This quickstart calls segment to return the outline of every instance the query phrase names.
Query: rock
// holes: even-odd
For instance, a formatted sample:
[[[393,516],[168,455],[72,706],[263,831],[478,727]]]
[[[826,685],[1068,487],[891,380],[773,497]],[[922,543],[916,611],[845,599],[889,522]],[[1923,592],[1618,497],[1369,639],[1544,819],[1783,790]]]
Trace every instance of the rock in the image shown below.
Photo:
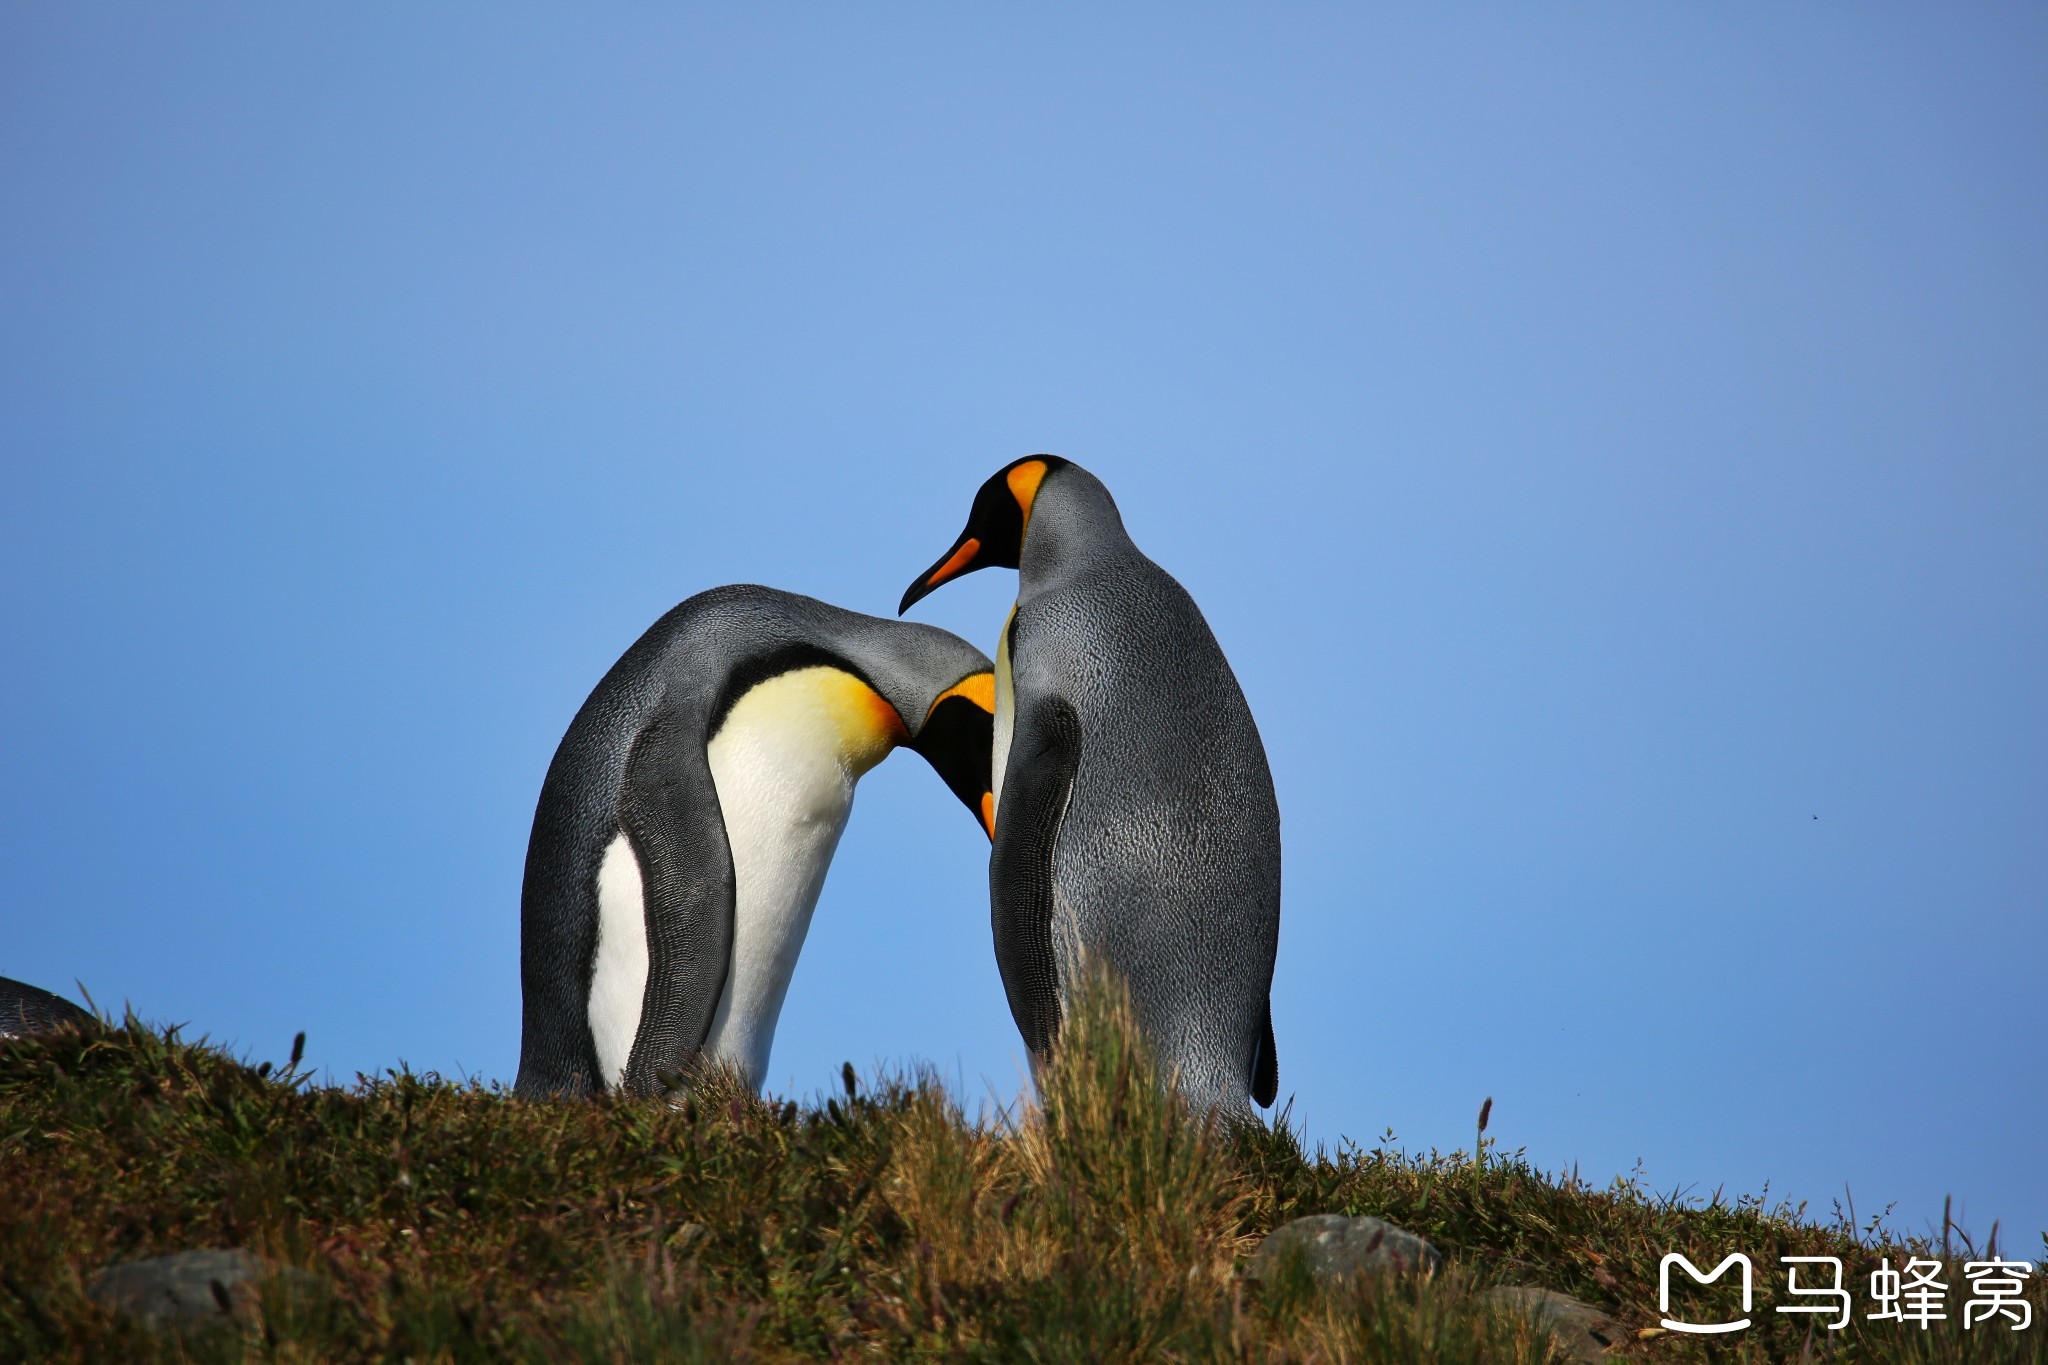
[[[1559,1292],[1526,1286],[1501,1286],[1485,1292],[1479,1299],[1503,1314],[1534,1319],[1538,1326],[1547,1330],[1569,1361],[1585,1363],[1609,1361],[1609,1349],[1623,1340],[1624,1334],[1619,1325],[1600,1308]]]
[[[1250,1259],[1245,1272],[1249,1278],[1262,1279],[1277,1272],[1286,1259],[1295,1254],[1302,1255],[1315,1282],[1325,1285],[1364,1273],[1401,1273],[1418,1269],[1432,1273],[1442,1262],[1441,1254],[1423,1238],[1372,1216],[1349,1217],[1336,1214],[1319,1214],[1294,1219],[1271,1232]]]
[[[258,1284],[263,1280],[282,1277],[296,1284],[310,1284],[314,1278],[305,1272],[277,1266],[238,1247],[230,1250],[194,1250],[113,1265],[101,1270],[89,1284],[89,1295],[103,1307],[139,1318],[154,1326],[179,1325],[246,1314],[256,1305]]]
[[[0,976],[0,1037],[31,1035],[67,1025],[81,1029],[92,1029],[98,1026],[97,1018],[69,1000],[35,986]]]

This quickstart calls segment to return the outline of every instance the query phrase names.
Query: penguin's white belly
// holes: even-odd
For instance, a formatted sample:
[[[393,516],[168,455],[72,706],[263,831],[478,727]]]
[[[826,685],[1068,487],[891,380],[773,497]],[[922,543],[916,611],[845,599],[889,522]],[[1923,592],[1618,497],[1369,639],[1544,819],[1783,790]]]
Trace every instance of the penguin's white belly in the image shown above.
[[[613,1087],[620,1085],[639,1026],[649,967],[649,956],[641,872],[627,836],[619,832],[607,846],[597,876],[598,931],[587,1010],[602,1082]]]
[[[727,980],[704,1047],[708,1057],[738,1066],[755,1087],[765,1080],[776,1025],[830,862],[848,818],[857,779],[882,758],[902,734],[902,724],[892,708],[858,678],[821,665],[783,674],[751,690],[737,703],[706,749],[734,867],[735,897],[733,945]]]
[[[728,725],[708,751],[734,867],[735,905],[732,957],[725,986],[704,1047],[709,1057],[738,1066],[757,1087],[765,1078],[777,1020],[830,863],[850,811],[855,777],[790,730],[734,729]]]

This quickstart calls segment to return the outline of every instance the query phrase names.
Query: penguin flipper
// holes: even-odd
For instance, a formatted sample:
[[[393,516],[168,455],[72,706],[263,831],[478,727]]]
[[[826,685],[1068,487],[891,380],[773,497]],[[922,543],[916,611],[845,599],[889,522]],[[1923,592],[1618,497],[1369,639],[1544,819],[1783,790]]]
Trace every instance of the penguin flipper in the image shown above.
[[[726,982],[734,936],[735,876],[720,805],[698,728],[666,706],[638,734],[628,755],[619,802],[620,823],[640,864],[649,953],[646,986],[639,1026],[624,1073],[624,1089],[650,1096],[668,1089],[668,1079],[697,1057],[707,1037]]]
[[[1015,1022],[1034,1057],[1046,1056],[1057,1034],[1060,1020],[1058,973],[1052,939],[1057,844],[1079,762],[1082,738],[1078,718],[1070,704],[1057,697],[1045,699],[1017,718],[1000,804],[990,866],[992,918],[997,961]]]
[[[1272,1023],[1269,997],[1262,1009],[1263,1027],[1255,1058],[1251,1097],[1262,1108],[1270,1108],[1277,1097],[1278,1082],[1276,1045]]]

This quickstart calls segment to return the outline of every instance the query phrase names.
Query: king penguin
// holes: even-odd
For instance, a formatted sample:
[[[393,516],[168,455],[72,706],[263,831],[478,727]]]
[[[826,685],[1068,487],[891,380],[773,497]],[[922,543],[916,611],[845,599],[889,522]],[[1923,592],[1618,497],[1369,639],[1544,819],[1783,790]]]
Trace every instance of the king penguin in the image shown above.
[[[1264,1107],[1275,1099],[1278,1077],[1269,1000],[1278,936],[1281,869],[1278,810],[1264,749],[1245,698],[1205,619],[1185,589],[1132,543],[1108,489],[1084,468],[1057,457],[1039,454],[1012,463],[982,485],[958,540],[905,593],[898,614],[950,579],[990,566],[1019,569],[1017,601],[1002,631],[997,652],[991,788],[996,794],[990,880],[995,952],[1013,1017],[1035,1059],[1045,1057],[1085,960],[1105,962],[1128,983],[1141,1028],[1193,1107],[1243,1116],[1248,1095]]]
[[[577,713],[548,768],[536,810],[521,895],[523,1036],[516,1092],[529,1097],[590,1094],[606,1087],[653,1095],[699,1058],[734,1064],[756,1088],[764,1079],[778,1014],[859,777],[899,745],[922,753],[983,826],[993,829],[989,776],[994,698],[990,662],[977,648],[939,628],[856,614],[801,595],[738,584],[696,594],[663,616],[610,669]]]

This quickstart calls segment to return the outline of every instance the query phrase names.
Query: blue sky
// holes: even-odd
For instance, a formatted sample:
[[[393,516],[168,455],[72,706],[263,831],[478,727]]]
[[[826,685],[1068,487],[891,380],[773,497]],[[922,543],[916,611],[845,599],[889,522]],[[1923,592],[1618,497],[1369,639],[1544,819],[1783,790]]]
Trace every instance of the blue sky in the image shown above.
[[[1108,482],[1138,543],[1194,592],[1237,668],[1270,749],[1283,811],[1287,886],[1274,1004],[1283,1087],[1311,1136],[1461,1146],[1486,1095],[1502,1144],[1600,1179],[1642,1164],[1652,1184],[1855,1201],[1923,1229],[1952,1194],[1970,1227],[2025,1249],[2048,1223],[2041,1039],[2048,872],[2048,15],[2033,6],[1541,6],[596,9],[9,6],[0,22],[0,970],[280,1057],[297,1029],[338,1080],[398,1062],[509,1081],[517,1059],[517,885],[534,796],[561,729],[608,664],[668,605],[715,583],[758,580],[883,614],[958,530],[979,481],[1018,454],[1058,451]],[[929,1060],[973,1096],[1014,1091],[1022,1068],[989,946],[983,843],[922,764],[900,757],[866,779],[784,1014],[772,1071],[794,1093],[831,1085],[840,1062]],[[991,648],[1015,577],[986,572],[916,610]]]

